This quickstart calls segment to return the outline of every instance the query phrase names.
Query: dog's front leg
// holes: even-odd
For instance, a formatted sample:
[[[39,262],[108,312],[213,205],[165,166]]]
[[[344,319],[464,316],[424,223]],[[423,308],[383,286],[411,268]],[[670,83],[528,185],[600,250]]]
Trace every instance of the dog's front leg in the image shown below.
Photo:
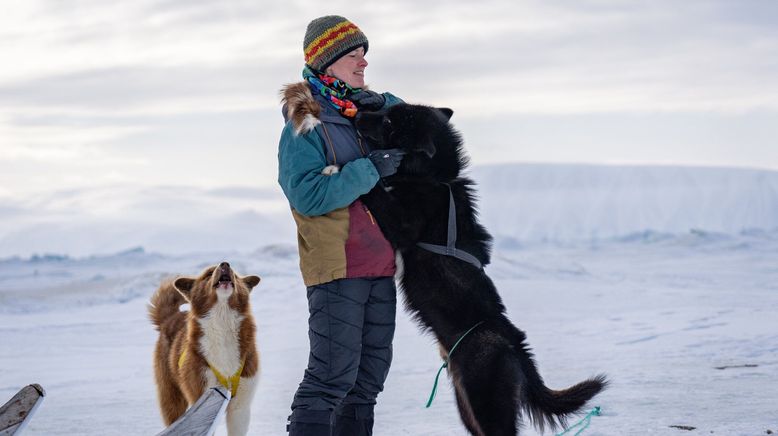
[[[240,379],[239,387],[234,398],[230,400],[227,410],[226,422],[229,436],[242,436],[247,435],[250,421],[251,403],[257,383],[257,376]]]

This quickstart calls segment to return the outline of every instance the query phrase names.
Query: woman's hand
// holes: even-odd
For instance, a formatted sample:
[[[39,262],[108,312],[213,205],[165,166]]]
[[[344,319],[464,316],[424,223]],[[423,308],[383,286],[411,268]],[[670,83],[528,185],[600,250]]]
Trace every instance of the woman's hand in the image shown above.
[[[357,106],[358,109],[368,111],[376,111],[381,109],[385,103],[386,99],[382,94],[367,90],[363,90],[357,93],[353,94],[348,98]]]
[[[367,156],[374,165],[380,176],[382,178],[395,174],[405,153],[405,151],[398,149],[387,149],[385,150],[375,150],[370,152]]]

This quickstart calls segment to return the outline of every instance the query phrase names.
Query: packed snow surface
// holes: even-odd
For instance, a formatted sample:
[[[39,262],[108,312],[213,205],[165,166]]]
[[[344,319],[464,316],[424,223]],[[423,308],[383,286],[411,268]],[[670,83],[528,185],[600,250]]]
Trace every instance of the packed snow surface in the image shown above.
[[[688,434],[755,435],[778,431],[778,211],[776,173],[748,170],[523,165],[475,169],[484,224],[497,236],[492,264],[485,269],[499,288],[511,320],[526,332],[545,382],[552,388],[562,388],[598,373],[606,373],[613,383],[582,412],[599,404],[604,414],[594,418],[584,435],[671,435]],[[33,209],[23,202],[4,208],[0,268],[0,404],[28,383],[40,383],[49,394],[26,430],[30,435],[81,434],[107,435],[154,434],[162,429],[150,362],[156,334],[147,318],[145,304],[163,278],[196,272],[225,259],[241,274],[259,274],[263,279],[250,298],[259,329],[262,375],[252,409],[251,434],[283,435],[291,399],[307,363],[307,306],[289,212],[276,204],[273,214],[254,207],[251,214],[238,205],[273,196],[259,191],[199,192],[184,190],[173,196],[167,188],[159,198],[147,195],[142,203],[170,205],[181,194],[180,227],[172,219],[160,228],[147,216],[141,225],[128,218],[144,216],[142,206],[124,213],[127,233],[116,231],[123,248],[117,251],[109,240],[120,207],[138,201],[130,189],[119,199],[94,191],[76,193],[61,204],[35,203],[43,211],[26,228],[24,219]],[[440,360],[434,339],[421,333],[405,311],[398,311],[394,363],[376,410],[375,435],[463,435],[449,381],[442,382],[432,408],[424,409]],[[45,237],[28,234],[36,249],[24,252],[22,228],[52,237],[64,229],[67,243],[56,250],[44,245]],[[240,228],[240,217],[255,216],[266,221],[247,231],[219,224],[221,215]],[[120,204],[99,209],[92,195]],[[183,239],[164,240],[162,229],[171,228]],[[158,208],[157,216],[161,221],[176,208]],[[89,224],[96,224],[97,238],[89,234]],[[670,426],[696,426],[692,432]],[[528,426],[521,434],[538,434]]]

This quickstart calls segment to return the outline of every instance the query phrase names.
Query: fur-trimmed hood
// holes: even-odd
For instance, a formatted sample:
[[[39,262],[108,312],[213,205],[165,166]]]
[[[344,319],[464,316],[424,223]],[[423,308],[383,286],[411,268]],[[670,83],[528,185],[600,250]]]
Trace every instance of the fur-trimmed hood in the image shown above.
[[[283,105],[282,112],[286,122],[291,120],[296,135],[305,134],[311,131],[322,122],[351,125],[351,121],[345,117],[327,101],[325,97],[312,93],[311,87],[307,81],[303,81],[285,85],[280,91],[281,101]],[[384,95],[392,105],[402,101],[388,93],[384,93]],[[366,85],[362,90],[369,90]]]
[[[296,134],[298,135],[307,133],[313,130],[317,125],[321,123],[320,118],[322,108],[318,102],[313,97],[309,84],[305,81],[285,85],[280,91],[283,107],[282,112],[286,121],[291,120]]]

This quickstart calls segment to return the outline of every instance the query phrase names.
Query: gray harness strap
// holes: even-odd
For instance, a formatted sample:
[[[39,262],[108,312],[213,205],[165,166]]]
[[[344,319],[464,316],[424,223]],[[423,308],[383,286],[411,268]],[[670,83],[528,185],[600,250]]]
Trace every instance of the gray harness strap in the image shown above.
[[[421,242],[417,243],[417,246],[431,252],[442,255],[451,256],[469,263],[479,269],[483,269],[481,262],[474,256],[464,251],[460,250],[455,247],[457,237],[456,216],[456,209],[453,194],[450,185],[446,184],[449,189],[449,207],[448,222],[447,245],[445,246]]]

